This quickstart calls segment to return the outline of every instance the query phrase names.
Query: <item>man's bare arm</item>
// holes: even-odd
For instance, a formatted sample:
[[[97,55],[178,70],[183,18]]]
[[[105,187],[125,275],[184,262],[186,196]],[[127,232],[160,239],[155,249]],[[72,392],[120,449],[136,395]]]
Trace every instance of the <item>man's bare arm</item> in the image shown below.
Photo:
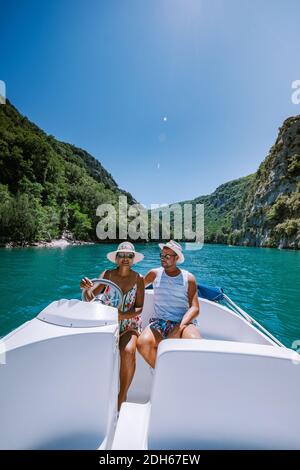
[[[181,323],[180,327],[189,323],[200,314],[200,307],[198,298],[198,294],[196,281],[195,277],[191,274],[189,272],[188,279],[188,292],[189,308],[188,310],[183,317]]]
[[[155,279],[157,274],[157,270],[156,269],[152,269],[145,275],[144,279],[144,283],[145,287],[146,287],[151,284],[152,284]]]

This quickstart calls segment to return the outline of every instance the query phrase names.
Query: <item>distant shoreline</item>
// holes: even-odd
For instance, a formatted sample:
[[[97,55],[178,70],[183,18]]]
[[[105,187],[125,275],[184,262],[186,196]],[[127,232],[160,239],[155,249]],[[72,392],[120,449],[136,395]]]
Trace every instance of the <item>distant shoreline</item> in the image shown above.
[[[71,239],[62,238],[58,239],[54,239],[50,241],[28,242],[12,242],[0,243],[0,248],[58,248],[64,248],[72,246],[99,245],[114,244],[120,243],[120,240],[111,240],[93,241],[73,240]],[[282,251],[299,251],[299,248],[288,246],[258,246],[242,244],[236,244],[218,243],[210,241],[211,242],[204,242],[204,245],[214,245],[219,246],[221,245],[234,248],[242,247],[249,248],[265,248],[274,249]],[[165,240],[160,240],[150,241],[144,240],[140,241],[136,240],[132,242],[137,245],[141,243],[143,244],[154,243],[159,243],[167,241]],[[180,243],[185,243],[185,240]]]
[[[0,246],[6,248],[26,248],[30,247],[43,248],[63,248],[71,246],[95,245],[95,242],[88,241],[74,240],[69,240],[62,238],[56,239],[50,241],[28,242],[8,242],[1,245]]]

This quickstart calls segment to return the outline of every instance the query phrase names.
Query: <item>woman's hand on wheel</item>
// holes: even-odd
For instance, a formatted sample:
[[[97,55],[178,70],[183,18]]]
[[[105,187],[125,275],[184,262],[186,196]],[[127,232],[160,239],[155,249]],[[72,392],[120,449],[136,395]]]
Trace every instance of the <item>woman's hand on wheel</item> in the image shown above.
[[[80,283],[80,287],[81,289],[85,289],[93,287],[93,283],[89,278],[85,277],[81,279]]]

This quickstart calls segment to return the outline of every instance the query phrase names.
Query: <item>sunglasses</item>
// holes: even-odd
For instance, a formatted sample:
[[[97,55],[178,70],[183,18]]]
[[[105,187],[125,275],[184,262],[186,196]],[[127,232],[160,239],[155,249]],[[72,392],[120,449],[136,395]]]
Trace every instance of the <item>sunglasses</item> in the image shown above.
[[[171,258],[171,257],[178,256],[176,255],[169,254],[163,255],[165,254],[160,253],[160,257],[161,259],[166,258],[167,260]]]
[[[132,253],[119,253],[118,252],[117,257],[121,259],[127,259],[125,258],[132,259],[133,259],[135,255]]]

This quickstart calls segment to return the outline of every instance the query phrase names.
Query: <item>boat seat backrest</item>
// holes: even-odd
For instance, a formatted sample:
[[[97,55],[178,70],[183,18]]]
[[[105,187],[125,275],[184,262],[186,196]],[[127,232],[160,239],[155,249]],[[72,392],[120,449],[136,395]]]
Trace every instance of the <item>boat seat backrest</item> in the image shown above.
[[[77,333],[71,330],[69,335],[50,338],[8,350],[6,354],[6,364],[0,366],[0,413],[2,425],[0,429],[0,448],[5,449],[94,449],[101,445],[107,431],[110,402],[115,403],[117,398],[117,385],[114,381],[118,374],[117,348],[115,334]],[[34,329],[33,323],[40,321],[35,319],[26,328]]]
[[[160,342],[151,397],[151,411],[148,436],[148,449],[300,449],[300,408],[299,404],[300,372],[299,354],[286,348],[224,341],[175,339]]]

